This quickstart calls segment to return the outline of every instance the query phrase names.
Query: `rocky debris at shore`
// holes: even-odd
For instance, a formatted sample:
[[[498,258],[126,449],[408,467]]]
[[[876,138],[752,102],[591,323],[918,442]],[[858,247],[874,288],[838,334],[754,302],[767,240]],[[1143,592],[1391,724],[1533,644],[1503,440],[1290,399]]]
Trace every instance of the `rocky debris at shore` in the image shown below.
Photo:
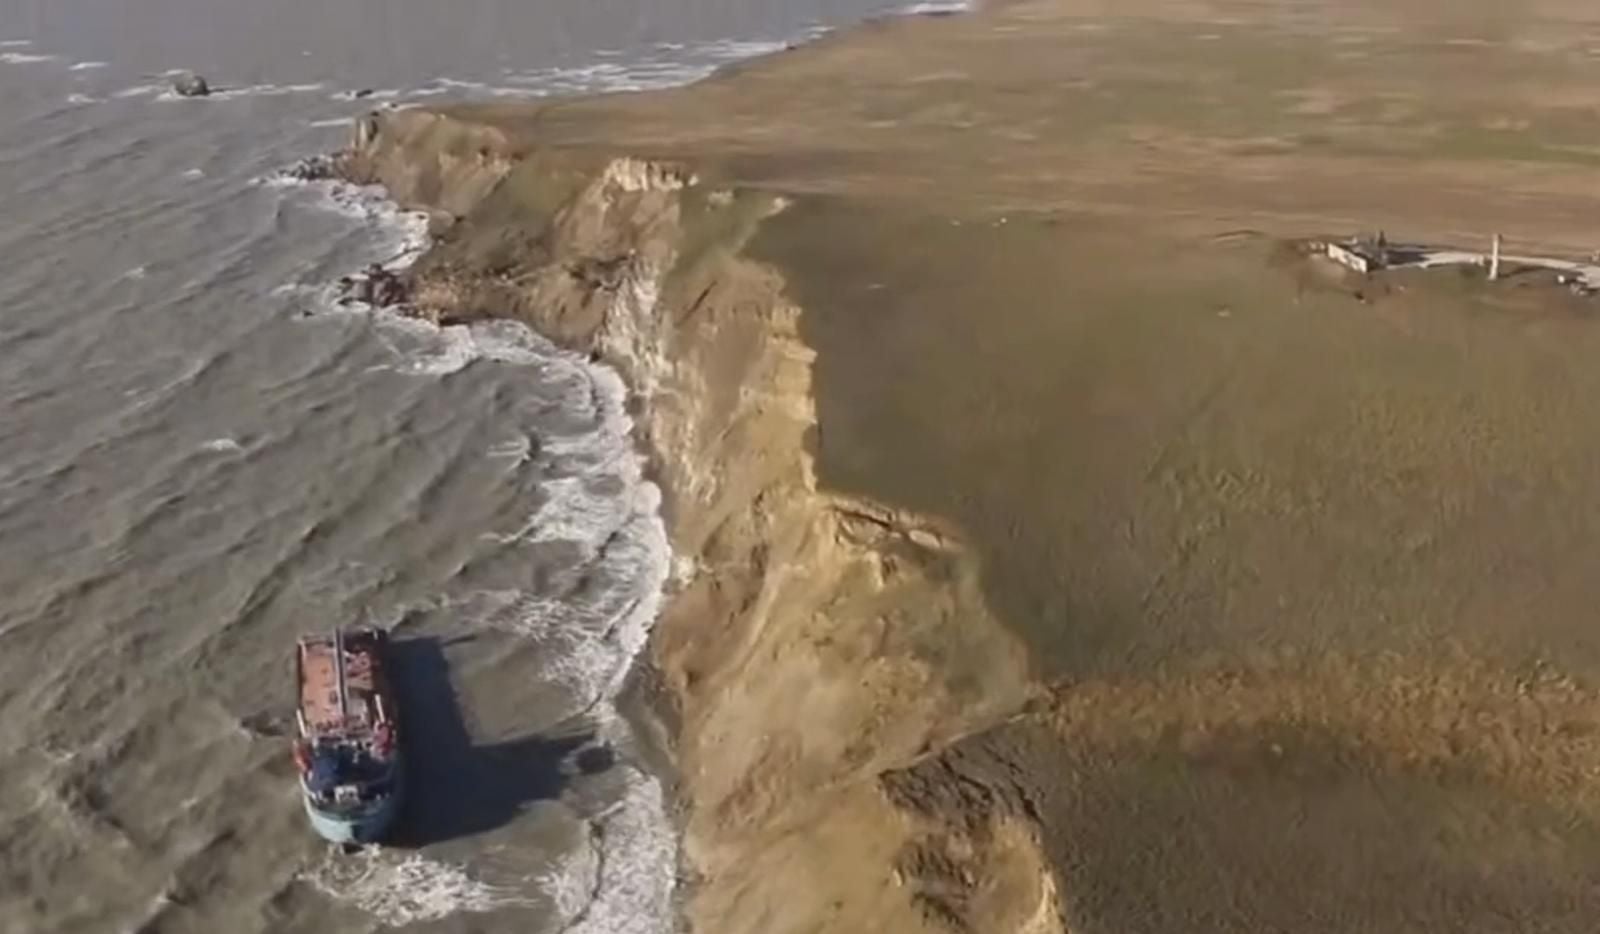
[[[204,77],[194,73],[186,73],[175,78],[172,82],[172,91],[179,96],[192,98],[209,96],[212,92],[210,85]]]
[[[315,181],[337,180],[343,177],[338,157],[329,155],[315,155],[302,159],[279,172],[280,177],[308,182]]]
[[[341,277],[338,283],[339,289],[338,303],[343,306],[361,303],[376,307],[392,307],[410,304],[412,292],[411,284],[401,274],[390,270],[377,263],[373,263],[360,275]]]

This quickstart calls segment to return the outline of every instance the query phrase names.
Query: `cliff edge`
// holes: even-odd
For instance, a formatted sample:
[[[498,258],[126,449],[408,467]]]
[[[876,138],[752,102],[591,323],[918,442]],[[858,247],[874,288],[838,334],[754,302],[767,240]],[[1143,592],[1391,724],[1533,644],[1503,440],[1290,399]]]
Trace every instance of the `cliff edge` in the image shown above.
[[[996,827],[984,846],[1006,891],[967,916],[915,900],[892,884],[920,823],[881,791],[878,778],[1018,712],[1033,692],[1024,646],[989,616],[969,549],[948,523],[869,499],[820,490],[807,440],[817,429],[810,349],[798,334],[800,314],[778,269],[745,255],[750,238],[789,202],[775,193],[713,186],[682,164],[579,152],[517,149],[491,128],[451,115],[409,110],[363,121],[342,168],[350,177],[384,184],[404,202],[437,213],[440,239],[411,273],[415,311],[448,326],[505,314],[621,368],[634,391],[642,440],[668,493],[670,535],[686,570],[653,637],[650,660],[667,688],[681,788],[687,807],[683,848],[694,884],[688,914],[697,930],[923,929],[929,918],[1012,929],[1011,919],[1056,918],[1044,868],[1020,827]]]
[[[1280,239],[1370,227],[1471,244],[1497,231],[1532,249],[1586,251],[1597,145],[1582,115],[1595,105],[1576,38],[1600,18],[1578,5],[1542,0],[1505,17],[1489,5],[1030,0],[969,17],[879,22],[678,90],[581,100],[381,112],[360,121],[344,170],[436,215],[437,242],[410,272],[417,311],[445,325],[507,315],[621,368],[633,389],[644,442],[668,494],[668,526],[684,568],[649,650],[671,704],[685,825],[689,925],[698,932],[1586,930],[1600,903],[1589,881],[1600,868],[1600,698],[1590,612],[1600,599],[1600,435],[1600,339],[1589,302],[1514,276],[1501,283],[1419,272],[1361,280],[1306,259]]]

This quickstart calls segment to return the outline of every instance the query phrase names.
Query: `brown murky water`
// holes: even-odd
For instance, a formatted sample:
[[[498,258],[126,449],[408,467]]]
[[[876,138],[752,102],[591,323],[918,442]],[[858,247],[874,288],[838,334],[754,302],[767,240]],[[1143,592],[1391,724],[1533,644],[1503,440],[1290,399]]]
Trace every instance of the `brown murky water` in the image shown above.
[[[270,180],[285,163],[338,145],[349,115],[426,98],[624,90],[689,80],[717,65],[897,5],[873,0],[509,2],[159,0],[134,6],[78,0],[0,0],[0,827],[0,932],[365,931],[406,924],[420,930],[641,932],[667,930],[676,856],[657,783],[640,764],[612,699],[650,624],[670,563],[654,488],[639,475],[619,380],[512,327],[431,330],[378,311],[332,307],[326,284],[369,261],[404,262],[420,243],[416,223],[359,191]],[[409,810],[394,846],[341,857],[313,837],[302,818],[284,740],[290,649],[298,632],[362,621],[395,628],[416,767]],[[209,100],[177,100],[164,91],[170,69],[197,69],[222,91]]]

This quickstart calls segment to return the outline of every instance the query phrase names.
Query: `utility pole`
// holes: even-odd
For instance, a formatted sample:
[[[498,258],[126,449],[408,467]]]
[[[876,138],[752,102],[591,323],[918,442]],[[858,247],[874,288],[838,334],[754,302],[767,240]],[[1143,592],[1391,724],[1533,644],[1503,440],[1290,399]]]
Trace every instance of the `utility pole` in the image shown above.
[[[1493,238],[1492,255],[1489,274],[1489,281],[1497,281],[1499,277],[1502,240],[1501,234],[1496,233]]]

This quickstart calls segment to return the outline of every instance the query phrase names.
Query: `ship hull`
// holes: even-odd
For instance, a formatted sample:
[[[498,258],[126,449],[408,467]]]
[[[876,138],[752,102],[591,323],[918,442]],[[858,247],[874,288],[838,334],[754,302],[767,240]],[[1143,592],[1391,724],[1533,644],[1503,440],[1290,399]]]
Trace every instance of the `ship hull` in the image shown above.
[[[403,776],[396,711],[386,667],[387,634],[381,629],[335,630],[331,635],[301,637],[295,659],[299,735],[293,746],[304,810],[315,832],[329,842],[343,845],[376,843],[383,839],[400,810]]]
[[[302,798],[307,816],[315,832],[327,841],[337,844],[366,844],[379,842],[389,830],[399,809],[399,795],[393,794],[376,801],[358,811],[344,814],[337,814],[320,809],[308,798]]]

